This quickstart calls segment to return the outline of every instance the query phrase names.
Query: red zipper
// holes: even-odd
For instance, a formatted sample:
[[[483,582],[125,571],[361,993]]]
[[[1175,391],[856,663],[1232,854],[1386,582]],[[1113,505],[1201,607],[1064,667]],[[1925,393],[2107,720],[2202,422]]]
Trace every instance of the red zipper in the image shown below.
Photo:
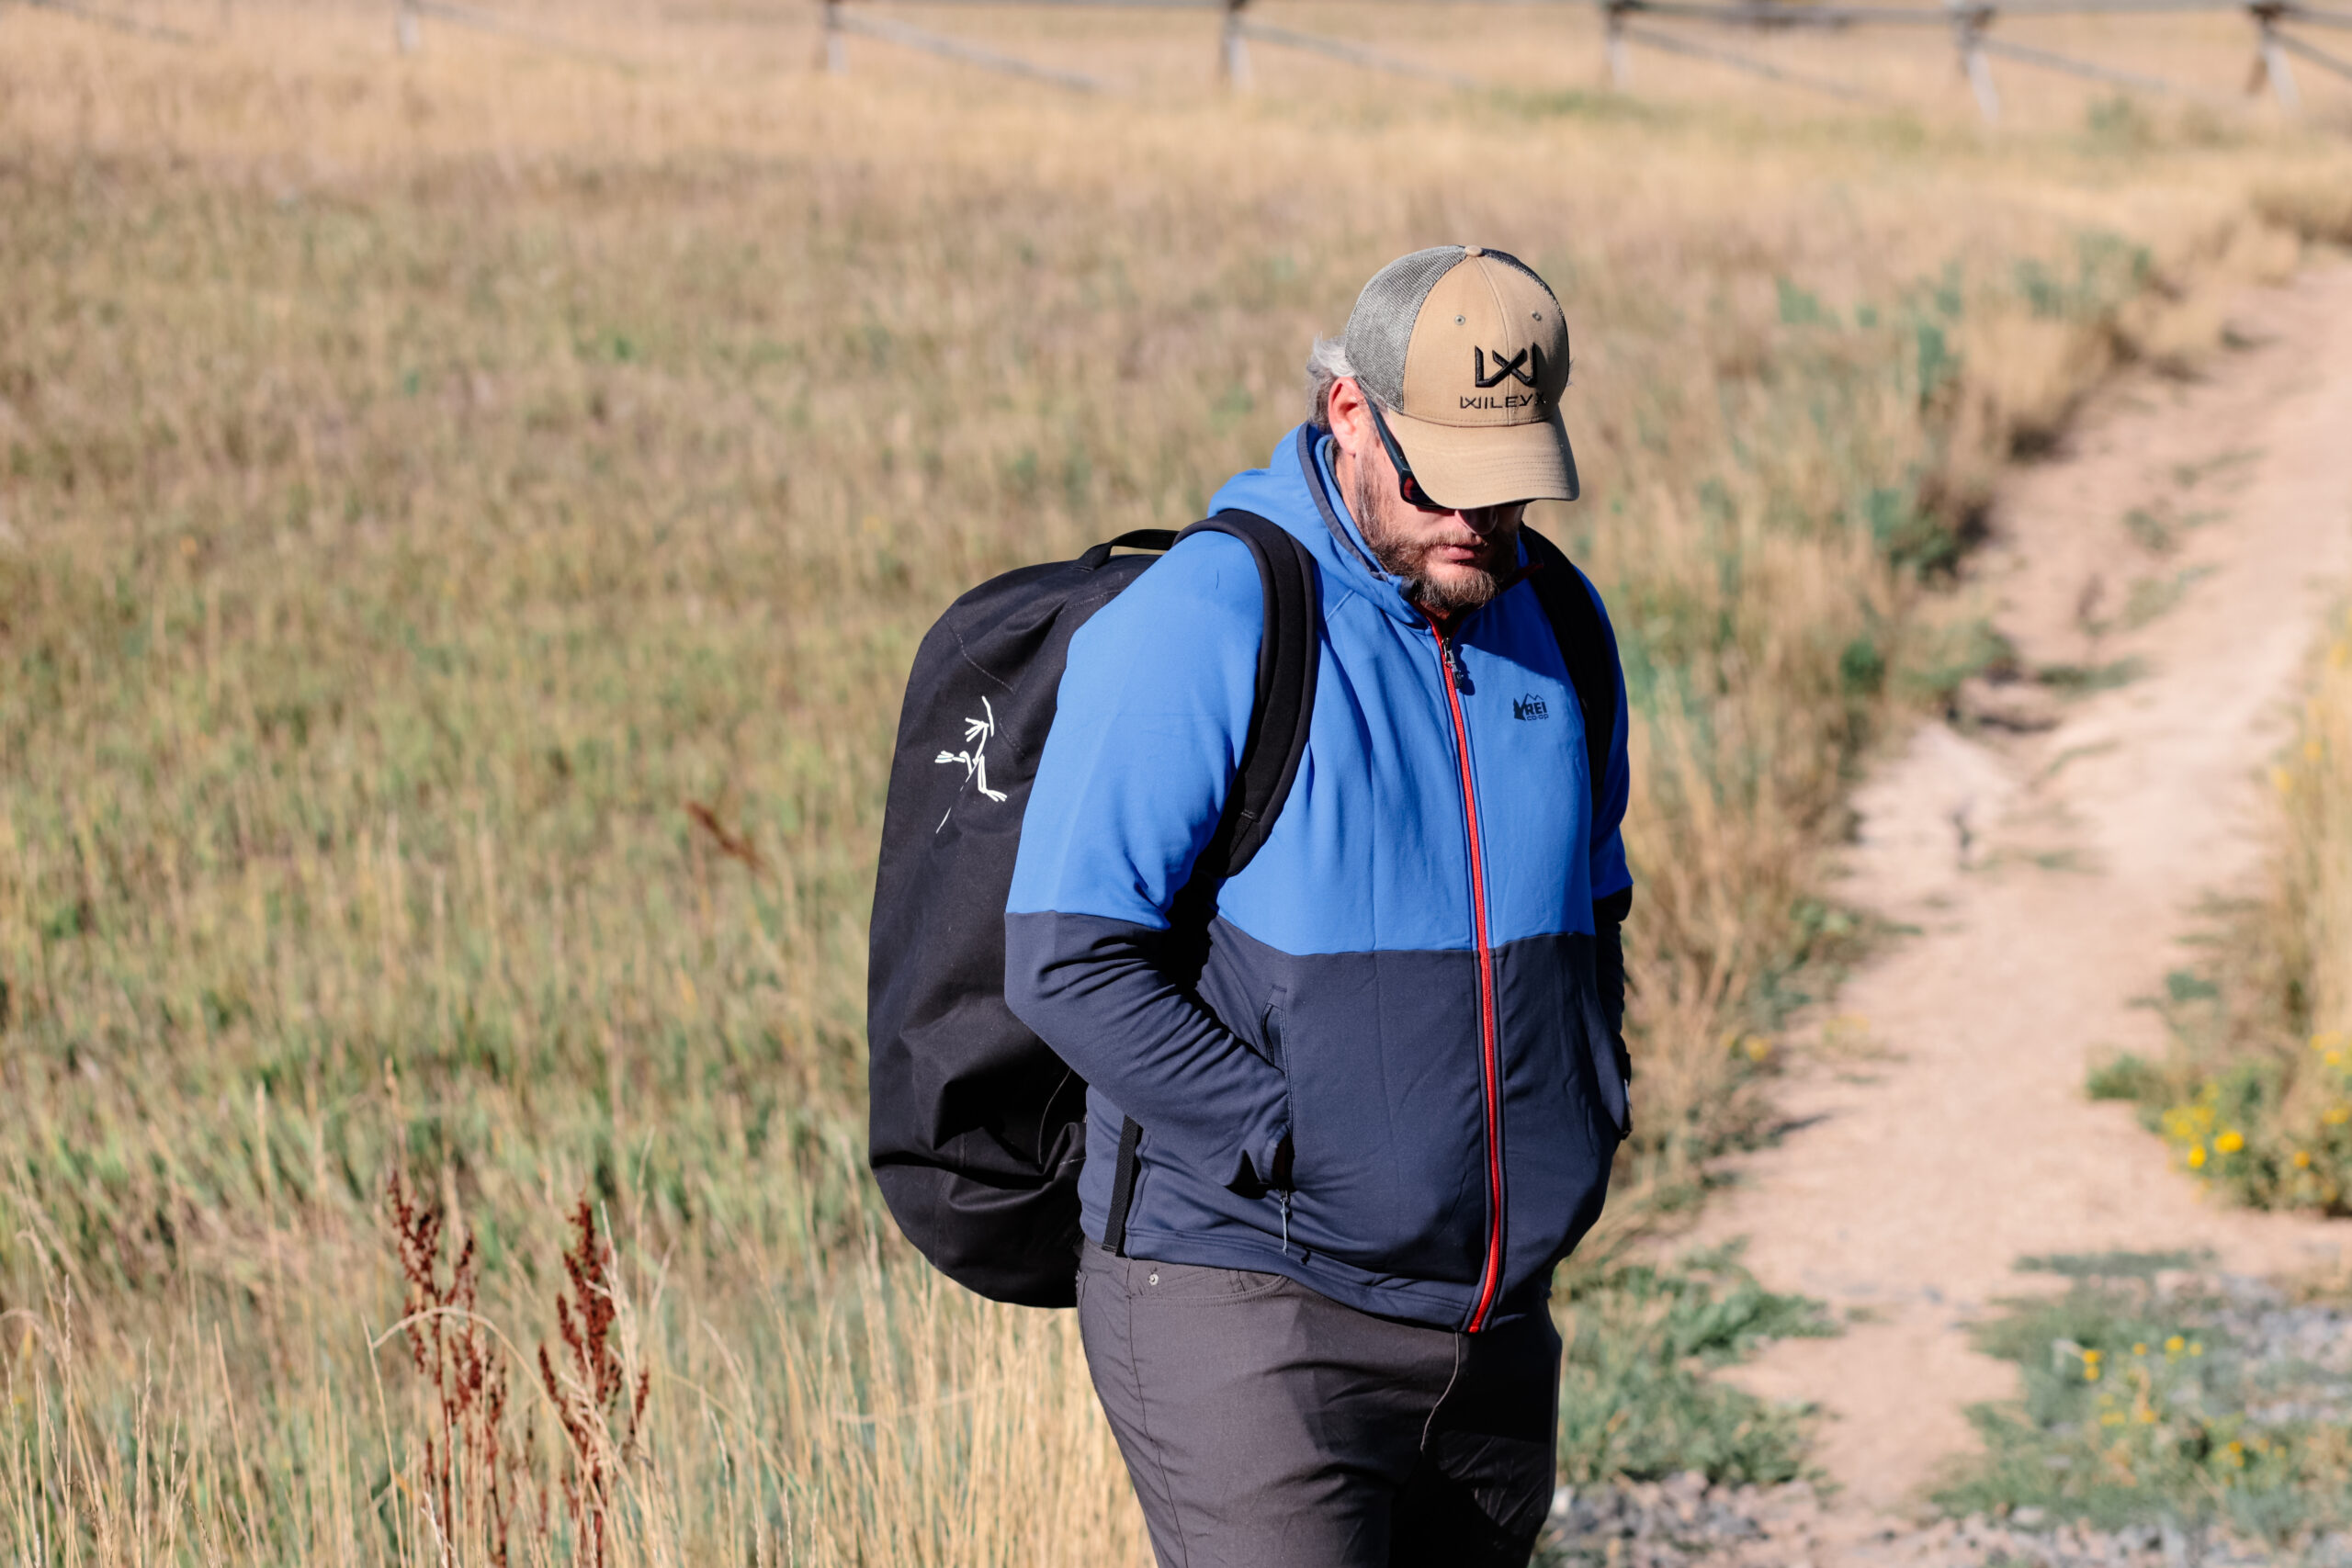
[[[1498,1037],[1492,952],[1489,939],[1478,819],[1464,715],[1445,632],[1432,620],[1430,625],[1435,638],[1454,733],[1466,824],[1475,945],[1478,967],[1481,1044],[1489,1202],[1487,1249],[1477,1303],[1466,1327],[1469,1333],[1482,1330],[1498,1289],[1502,1258],[1503,1207],[1499,1102],[1498,1088]]]

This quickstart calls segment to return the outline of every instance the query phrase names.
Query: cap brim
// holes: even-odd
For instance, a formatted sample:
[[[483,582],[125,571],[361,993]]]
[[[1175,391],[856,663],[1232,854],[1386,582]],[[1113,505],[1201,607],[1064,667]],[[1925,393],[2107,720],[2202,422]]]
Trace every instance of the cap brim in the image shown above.
[[[1442,424],[1386,411],[1385,416],[1425,493],[1449,509],[1463,510],[1544,499],[1577,501],[1581,490],[1570,443],[1556,407],[1545,420],[1523,424],[1469,426]]]

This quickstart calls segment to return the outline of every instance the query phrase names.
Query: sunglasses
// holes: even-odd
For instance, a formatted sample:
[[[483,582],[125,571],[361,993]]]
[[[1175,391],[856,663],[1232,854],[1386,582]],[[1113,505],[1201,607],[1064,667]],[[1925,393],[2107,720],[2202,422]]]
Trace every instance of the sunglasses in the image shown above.
[[[1385,422],[1377,400],[1367,392],[1363,400],[1387,457],[1396,472],[1401,497],[1408,503],[1423,512],[1441,513],[1452,511],[1431,498],[1419,481],[1403,452]]]

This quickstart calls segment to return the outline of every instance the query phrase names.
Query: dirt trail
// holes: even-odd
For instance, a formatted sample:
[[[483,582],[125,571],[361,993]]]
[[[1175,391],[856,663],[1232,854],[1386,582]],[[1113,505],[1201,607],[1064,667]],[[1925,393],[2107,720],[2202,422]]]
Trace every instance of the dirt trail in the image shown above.
[[[1748,1262],[1767,1283],[1868,1312],[1841,1339],[1782,1343],[1741,1377],[1758,1392],[1815,1400],[1832,1411],[1820,1458],[1844,1488],[1849,1545],[1859,1551],[1864,1520],[1910,1505],[1939,1460],[1972,1444],[1962,1405],[2015,1393],[2007,1368],[1969,1350],[1962,1327],[1996,1299],[2037,1288],[2013,1266],[2033,1253],[2210,1246],[2229,1269],[2266,1273],[2326,1262],[2352,1230],[2209,1205],[2124,1107],[2086,1100],[2086,1061],[2118,1048],[2161,1053],[2161,1024],[2131,999],[2158,991],[2207,893],[2252,886],[2261,855],[2266,769],[2321,615],[2352,568],[2352,269],[2338,268],[2245,298],[2232,321],[2234,347],[2193,383],[2133,376],[2100,397],[2057,457],[2020,471],[2003,491],[1976,574],[2028,666],[2143,660],[2145,673],[2109,691],[2060,705],[2034,687],[1994,688],[1973,705],[2043,730],[1929,726],[1860,793],[1862,829],[1841,895],[1919,931],[1896,940],[1847,987],[1821,1049],[1804,1054],[1780,1102],[1795,1130],[1746,1164],[1742,1182],[1710,1209],[1700,1241],[1748,1235]]]

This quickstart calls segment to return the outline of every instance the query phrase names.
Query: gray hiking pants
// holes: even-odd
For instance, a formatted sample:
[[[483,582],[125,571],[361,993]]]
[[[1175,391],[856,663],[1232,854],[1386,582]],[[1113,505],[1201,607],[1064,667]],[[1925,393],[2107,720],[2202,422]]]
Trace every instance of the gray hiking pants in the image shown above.
[[[1552,1495],[1561,1341],[1544,1312],[1473,1337],[1373,1316],[1337,1303],[1280,1275],[1119,1258],[1091,1244],[1081,1247],[1077,1309],[1090,1371],[1140,1499],[1160,1568],[1516,1568],[1528,1562]]]

